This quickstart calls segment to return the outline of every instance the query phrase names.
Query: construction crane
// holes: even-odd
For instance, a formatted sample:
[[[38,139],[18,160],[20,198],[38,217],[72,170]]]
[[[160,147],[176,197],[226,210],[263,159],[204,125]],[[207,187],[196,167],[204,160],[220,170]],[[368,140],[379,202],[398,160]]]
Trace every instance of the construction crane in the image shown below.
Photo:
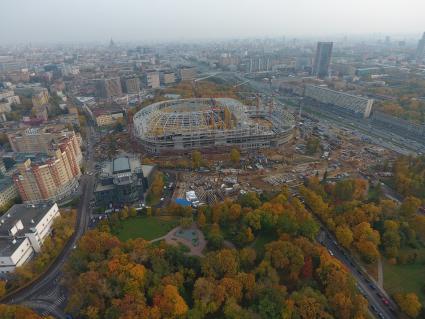
[[[245,81],[240,83],[233,86],[233,88],[236,88],[245,84],[249,82],[249,80],[247,80]]]
[[[260,100],[260,95],[258,92],[256,95],[256,114],[257,118],[259,116]]]
[[[199,78],[192,80],[191,83],[192,87],[193,95],[195,98],[200,98],[198,90],[197,82],[213,77],[219,74],[219,72],[216,73],[212,74]]]

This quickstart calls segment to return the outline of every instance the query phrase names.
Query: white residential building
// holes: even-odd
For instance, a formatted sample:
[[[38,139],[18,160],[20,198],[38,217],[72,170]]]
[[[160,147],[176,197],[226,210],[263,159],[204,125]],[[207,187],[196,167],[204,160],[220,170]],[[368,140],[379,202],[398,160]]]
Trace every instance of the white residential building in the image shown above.
[[[53,222],[59,215],[59,209],[56,203],[52,205],[41,205],[37,206],[33,205],[20,204],[12,206],[0,219],[0,277],[5,277],[9,273],[13,272],[15,268],[24,264],[30,260],[34,254],[39,252],[43,243],[47,236],[51,233]]]

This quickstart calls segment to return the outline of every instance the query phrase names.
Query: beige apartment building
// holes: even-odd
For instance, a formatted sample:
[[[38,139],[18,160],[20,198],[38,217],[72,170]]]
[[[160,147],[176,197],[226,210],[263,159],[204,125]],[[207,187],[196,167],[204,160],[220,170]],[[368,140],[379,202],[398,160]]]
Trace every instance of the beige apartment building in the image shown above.
[[[6,133],[13,151],[19,153],[48,153],[52,146],[52,143],[59,143],[63,138],[75,136],[75,132],[66,128],[64,124],[50,125],[39,128],[32,128],[20,129]],[[77,135],[77,142],[80,143],[81,139],[79,135]],[[78,153],[79,159],[81,161],[81,152]]]
[[[114,125],[119,119],[123,119],[123,111],[119,109],[116,110],[112,109],[97,108],[92,111],[94,117],[96,122],[97,126],[101,127]]]
[[[54,201],[58,201],[66,197],[76,189],[78,185],[78,180],[81,175],[80,167],[79,165],[82,157],[79,143],[76,135],[74,134],[63,138],[57,143],[52,143],[51,150],[45,154],[29,158],[17,164],[18,173],[14,177],[14,182],[23,201],[28,202],[35,203],[49,200]]]

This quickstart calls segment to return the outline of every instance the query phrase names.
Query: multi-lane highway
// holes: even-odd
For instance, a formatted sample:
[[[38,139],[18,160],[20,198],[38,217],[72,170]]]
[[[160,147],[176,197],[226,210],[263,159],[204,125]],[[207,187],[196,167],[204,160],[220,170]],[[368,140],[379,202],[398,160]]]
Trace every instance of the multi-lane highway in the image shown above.
[[[397,307],[387,294],[374,280],[370,278],[349,254],[337,243],[335,239],[329,231],[322,227],[323,236],[322,237],[321,244],[327,248],[330,253],[344,264],[356,280],[358,289],[369,302],[369,308],[372,314],[380,318],[394,319],[398,318],[396,311]]]

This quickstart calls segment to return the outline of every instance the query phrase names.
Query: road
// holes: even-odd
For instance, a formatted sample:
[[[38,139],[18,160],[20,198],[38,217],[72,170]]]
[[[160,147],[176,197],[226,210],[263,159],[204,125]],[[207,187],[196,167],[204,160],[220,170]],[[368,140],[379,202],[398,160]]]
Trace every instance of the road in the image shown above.
[[[80,192],[82,196],[77,209],[78,213],[75,232],[54,262],[44,274],[28,286],[10,295],[2,301],[3,303],[20,304],[29,306],[43,315],[53,314],[58,318],[65,318],[65,314],[60,310],[60,306],[63,306],[66,299],[66,295],[65,291],[59,284],[62,269],[77,242],[86,230],[90,219],[90,208],[89,204],[92,197],[95,179],[93,175],[83,175],[80,180]],[[88,126],[87,139],[88,140],[86,166],[87,170],[93,170],[93,159],[92,140],[93,128]]]
[[[399,136],[390,131],[377,127],[368,119],[360,119],[346,115],[343,117],[339,114],[335,114],[331,112],[327,112],[321,109],[314,109],[307,106],[302,106],[302,112],[312,115],[323,122],[336,127],[346,128],[356,132],[358,132],[370,137],[373,143],[405,155],[415,153],[425,153],[425,145],[413,140]],[[215,74],[215,76],[233,85],[236,78],[240,84],[247,81],[249,86],[251,86],[255,91],[270,95],[275,93],[270,87],[269,83],[266,83],[247,78],[242,74],[238,73],[223,72]],[[287,106],[293,108],[293,111],[297,113],[300,108],[292,106],[287,102],[288,98],[284,96],[277,96],[277,101],[283,102]]]
[[[338,245],[335,239],[329,231],[322,227],[322,230],[325,235],[321,243],[324,246],[332,253],[334,257],[340,260],[347,268],[351,273],[355,279],[358,287],[360,287],[359,291],[363,294],[366,299],[368,300],[371,311],[376,317],[380,312],[383,316],[377,318],[395,319],[399,318],[395,312],[390,311],[390,308],[397,309],[397,307],[384,290],[380,288],[376,282],[368,276],[346,251]],[[389,305],[385,305],[385,304],[380,296],[385,296],[389,303]]]
[[[339,246],[331,233],[322,225],[321,229],[325,236],[320,242],[333,254],[333,256],[341,261],[351,273],[355,279],[360,291],[368,301],[370,311],[375,317],[380,318],[394,319],[398,318],[397,313],[389,309],[397,309],[395,303],[389,298],[387,293],[377,285],[375,281],[369,277],[350,255],[350,254]],[[391,147],[392,149],[401,150],[400,146],[407,146],[400,143],[394,143],[393,134],[379,130],[375,130],[358,119],[345,121],[340,117],[336,116],[327,115],[327,120],[336,126],[348,127],[355,131],[361,131],[367,135],[371,135],[375,141],[377,136],[381,145],[385,147]],[[239,78],[241,81],[248,80],[250,85],[256,90],[263,93],[270,94],[274,93],[270,89],[269,85],[256,81],[250,80],[240,76]],[[403,148],[402,151],[410,152],[413,150],[417,151],[416,143],[412,141],[413,147]],[[319,118],[323,121],[323,117]],[[384,304],[388,301],[388,305]],[[224,76],[225,74],[218,75]]]

